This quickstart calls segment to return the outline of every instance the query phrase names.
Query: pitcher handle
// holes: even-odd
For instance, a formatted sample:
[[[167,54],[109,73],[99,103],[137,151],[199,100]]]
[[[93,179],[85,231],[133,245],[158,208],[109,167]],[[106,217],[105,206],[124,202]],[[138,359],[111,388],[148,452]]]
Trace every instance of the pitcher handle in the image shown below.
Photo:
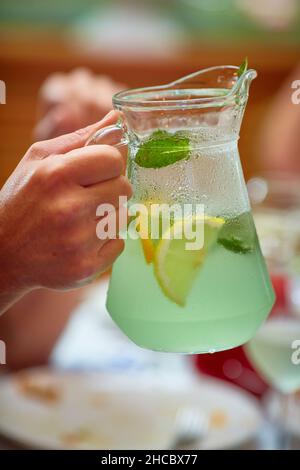
[[[120,148],[128,145],[128,142],[126,134],[126,128],[123,120],[119,119],[116,124],[105,127],[95,132],[87,141],[85,145],[93,145],[102,144],[111,145],[117,148]]]

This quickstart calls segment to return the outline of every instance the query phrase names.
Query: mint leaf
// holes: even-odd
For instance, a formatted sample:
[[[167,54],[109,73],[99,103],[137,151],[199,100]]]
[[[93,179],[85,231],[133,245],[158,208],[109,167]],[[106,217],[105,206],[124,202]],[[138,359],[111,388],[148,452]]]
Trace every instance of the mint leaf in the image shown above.
[[[135,157],[135,162],[140,166],[146,168],[161,168],[172,164],[180,160],[189,158],[190,151],[189,140],[181,131],[171,134],[163,130],[157,130],[146,140],[141,145]]]
[[[218,239],[218,243],[222,245],[225,248],[235,253],[244,254],[248,253],[252,251],[252,246],[248,245],[241,239],[233,236],[229,238],[220,238]]]
[[[219,235],[218,239],[218,243],[228,250],[238,254],[245,254],[249,253],[253,251],[256,237],[256,233],[255,228],[252,217],[251,213],[244,213],[240,215],[231,219],[228,219],[221,229]]]
[[[242,63],[239,68],[237,72],[237,76],[240,77],[248,68],[248,59],[246,56],[244,60]]]

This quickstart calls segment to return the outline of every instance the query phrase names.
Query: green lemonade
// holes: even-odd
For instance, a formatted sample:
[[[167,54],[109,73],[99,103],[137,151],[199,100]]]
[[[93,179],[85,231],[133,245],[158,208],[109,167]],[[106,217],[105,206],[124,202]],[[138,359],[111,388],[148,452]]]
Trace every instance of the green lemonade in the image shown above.
[[[107,303],[107,307],[112,317],[125,333],[138,345],[156,350],[164,350],[178,352],[188,351],[192,353],[211,352],[232,348],[249,340],[253,335],[270,309],[274,299],[272,288],[267,286],[270,295],[266,296],[266,286],[261,283],[261,278],[255,275],[258,266],[264,272],[266,267],[258,255],[259,247],[256,240],[252,253],[235,253],[217,243],[212,247],[195,280],[185,306],[178,305],[165,295],[155,277],[153,266],[146,264],[141,241],[127,239],[125,251],[114,265]]]
[[[164,131],[157,131],[129,155],[128,172],[134,188],[134,200],[149,205],[155,202],[172,204],[199,203],[205,207],[204,230],[204,244],[201,250],[186,250],[184,240],[165,240],[161,233],[159,240],[127,238],[123,253],[114,264],[107,300],[107,308],[111,316],[127,336],[140,346],[159,351],[194,353],[214,352],[235,347],[248,341],[254,334],[271,309],[274,301],[274,295],[258,242],[240,166],[236,141],[206,148],[196,146],[205,140],[205,130],[201,136],[198,129],[195,134],[180,132],[170,134]],[[183,220],[172,220],[172,227],[175,232]]]

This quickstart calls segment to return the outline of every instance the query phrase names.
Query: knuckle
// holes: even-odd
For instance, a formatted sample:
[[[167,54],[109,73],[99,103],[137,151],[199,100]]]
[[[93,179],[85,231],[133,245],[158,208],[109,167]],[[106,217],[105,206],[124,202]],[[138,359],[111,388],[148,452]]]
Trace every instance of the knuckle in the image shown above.
[[[29,154],[30,158],[35,159],[41,159],[45,158],[48,154],[45,143],[41,141],[39,141],[32,144],[29,150]]]
[[[67,227],[74,223],[77,217],[78,213],[78,212],[73,210],[73,206],[69,203],[64,201],[62,202],[57,202],[51,212],[50,217],[53,225],[57,226],[58,227]]]
[[[87,220],[86,211],[86,206],[85,202],[77,197],[68,197],[64,195],[57,199],[54,204],[51,200],[51,205],[49,211],[49,218],[51,223],[56,226],[67,230],[66,236],[71,237],[75,236],[78,237],[82,230],[83,235],[86,227],[89,221]]]
[[[35,181],[36,181],[43,185],[43,190],[46,191],[51,189],[55,189],[64,182],[65,177],[64,176],[64,166],[58,156],[53,159],[47,159],[39,166],[35,172],[34,177]]]
[[[35,166],[31,173],[30,178],[30,184],[36,187],[42,186],[44,181],[44,173],[43,168],[39,165],[37,166]]]
[[[65,168],[63,163],[59,157],[55,157],[51,162],[49,161],[45,167],[46,178],[50,185],[54,185],[61,184],[65,179]]]
[[[81,138],[86,138],[88,137],[88,133],[87,128],[81,128],[76,130],[75,130],[73,134],[72,135],[75,142],[78,138],[83,139]]]

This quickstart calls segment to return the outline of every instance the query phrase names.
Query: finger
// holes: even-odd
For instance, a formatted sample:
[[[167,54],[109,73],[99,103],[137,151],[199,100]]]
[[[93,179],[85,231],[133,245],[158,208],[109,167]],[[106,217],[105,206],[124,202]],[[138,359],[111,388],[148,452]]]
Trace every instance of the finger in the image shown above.
[[[67,242],[68,253],[72,256],[74,255],[81,259],[88,261],[89,259],[92,260],[97,258],[97,254],[101,247],[109,240],[114,240],[122,237],[121,234],[123,234],[127,226],[127,210],[125,206],[110,212],[100,219],[95,217],[95,213],[91,214],[83,214],[81,226],[77,229],[75,235],[73,229],[66,229],[64,233],[65,242]]]
[[[119,176],[119,177],[91,186],[85,189],[85,193],[87,196],[88,203],[91,210],[95,209],[95,214],[97,217],[101,217],[104,215],[105,207],[109,208],[110,205],[112,210],[116,208],[125,203],[124,202],[132,196],[132,189],[130,184],[128,180],[125,176]],[[120,199],[121,195],[124,198]]]
[[[99,273],[102,272],[106,271],[114,262],[124,249],[124,240],[120,239],[115,239],[117,240],[110,240],[108,241],[99,249],[98,254],[98,258],[100,262],[100,268]]]
[[[98,278],[98,276],[108,270],[111,265],[113,264],[116,259],[122,252],[124,248],[124,240],[120,239],[114,240],[109,240],[104,243],[101,247],[97,249],[96,253],[92,253],[88,259],[86,259],[86,263],[88,270],[92,272],[89,276],[75,282],[75,284],[77,287],[86,285]]]
[[[102,131],[94,133],[89,140],[86,145],[107,145],[116,146],[121,153],[123,157],[125,165],[124,170],[125,172],[126,162],[127,164],[128,146],[124,143],[123,134],[123,129],[113,126],[113,130],[107,129],[107,132],[102,132]],[[119,117],[122,118],[122,113],[119,111]]]
[[[49,140],[36,143],[33,147],[38,150],[35,152],[30,151],[29,158],[34,159],[40,159],[45,158],[52,154],[59,154],[66,153],[74,149],[83,147],[89,138],[98,130],[115,123],[121,114],[116,111],[112,111],[105,116],[101,121],[71,133]]]
[[[117,209],[108,213],[105,217],[103,217],[97,222],[96,229],[96,234],[98,241],[98,249],[100,244],[105,242],[109,239],[116,239],[121,237],[121,235],[127,226],[127,218],[128,220],[127,207],[122,206]]]
[[[84,187],[96,184],[120,176],[124,171],[125,164],[123,156],[121,152],[113,146],[105,145],[92,145],[71,151],[64,155],[63,155],[61,160],[64,168],[65,174],[67,176],[74,182]]]

